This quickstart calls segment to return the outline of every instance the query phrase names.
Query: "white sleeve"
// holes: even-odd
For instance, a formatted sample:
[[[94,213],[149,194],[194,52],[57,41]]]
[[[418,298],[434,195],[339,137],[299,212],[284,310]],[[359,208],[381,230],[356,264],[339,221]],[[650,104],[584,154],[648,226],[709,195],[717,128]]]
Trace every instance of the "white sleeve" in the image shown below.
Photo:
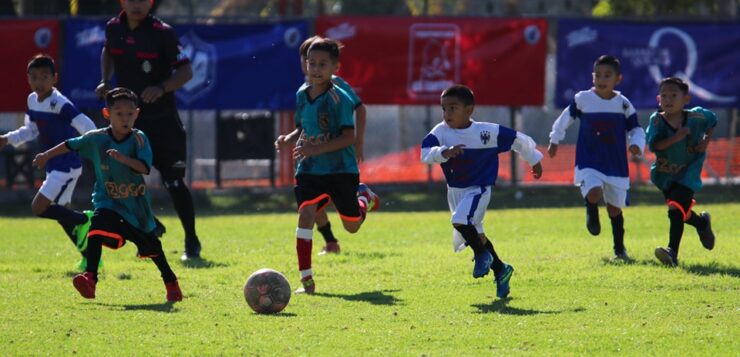
[[[575,118],[570,115],[570,106],[566,107],[558,118],[554,123],[552,127],[552,130],[549,135],[551,143],[556,144],[563,140],[566,134],[566,130],[575,122]],[[574,101],[571,105],[575,105]]]
[[[449,159],[442,156],[442,152],[449,148],[446,146],[436,146],[432,147],[422,147],[421,152],[421,162],[428,164],[435,164],[447,162]]]
[[[646,144],[646,135],[644,130],[641,126],[637,126],[628,132],[628,147],[634,145],[638,146],[641,154],[644,154],[644,148]]]
[[[73,127],[82,135],[91,130],[97,129],[95,125],[91,119],[84,114],[80,112],[71,122],[71,126]]]
[[[24,125],[16,130],[7,133],[6,136],[10,144],[16,147],[22,144],[31,140],[35,139],[39,134],[38,128],[36,124],[30,120],[29,116],[26,114],[24,118]]]
[[[517,132],[517,135],[511,147],[512,150],[520,154],[520,156],[530,164],[530,166],[534,166],[536,164],[541,161],[544,155],[536,148],[536,144],[532,138],[520,132]]]

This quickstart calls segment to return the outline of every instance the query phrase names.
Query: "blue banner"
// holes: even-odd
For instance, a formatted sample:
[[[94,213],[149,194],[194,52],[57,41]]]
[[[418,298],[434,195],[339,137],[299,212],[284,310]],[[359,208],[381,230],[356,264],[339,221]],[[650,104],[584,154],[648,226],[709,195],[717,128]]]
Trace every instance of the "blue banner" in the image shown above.
[[[203,25],[177,24],[173,26],[179,36],[183,52],[190,58],[194,77],[182,88],[176,92],[179,109],[257,109],[276,110],[293,109],[295,105],[295,92],[303,82],[303,75],[299,66],[298,48],[304,39],[308,37],[308,24],[305,20],[279,23],[239,25]],[[95,96],[94,90],[100,80],[100,56],[105,37],[105,22],[71,19],[65,23],[65,46],[60,88],[79,108],[97,108],[102,106]]]
[[[593,62],[601,55],[613,55],[621,60],[623,79],[616,87],[638,108],[657,108],[658,82],[663,78],[673,76],[681,77],[688,82],[692,99],[690,105],[700,105],[708,108],[731,107],[740,107],[740,23],[655,23],[621,22],[564,19],[558,21],[557,69],[555,103],[559,107],[567,106],[576,92],[592,87]]]

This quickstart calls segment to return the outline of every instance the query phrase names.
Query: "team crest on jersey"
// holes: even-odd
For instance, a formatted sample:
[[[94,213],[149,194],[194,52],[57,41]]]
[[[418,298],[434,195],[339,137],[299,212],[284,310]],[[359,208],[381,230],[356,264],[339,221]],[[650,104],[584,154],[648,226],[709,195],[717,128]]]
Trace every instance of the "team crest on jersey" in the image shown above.
[[[147,60],[145,60],[142,64],[142,70],[144,73],[148,73],[151,72],[152,68],[152,64]]]
[[[327,112],[319,112],[318,115],[318,124],[321,131],[328,131],[329,127],[329,113]]]
[[[57,104],[58,103],[56,99],[52,99],[50,102],[50,107],[53,111],[54,110]]]
[[[491,135],[489,131],[481,131],[480,134],[480,138],[481,142],[485,145],[486,144],[490,141],[491,137]]]

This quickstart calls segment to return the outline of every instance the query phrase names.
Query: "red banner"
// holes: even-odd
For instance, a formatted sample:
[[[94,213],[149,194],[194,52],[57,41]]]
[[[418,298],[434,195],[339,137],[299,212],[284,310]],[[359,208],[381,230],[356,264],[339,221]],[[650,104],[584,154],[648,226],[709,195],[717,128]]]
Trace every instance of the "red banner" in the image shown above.
[[[545,19],[438,18],[384,17],[319,17],[316,24],[316,33],[342,42],[345,46],[340,57],[341,67],[338,74],[350,83],[366,104],[438,104],[441,91],[452,84],[460,83],[469,86],[476,93],[476,104],[517,106],[530,105],[544,105],[544,94],[547,23]]]
[[[60,32],[59,20],[2,20],[0,24],[0,41],[3,45],[2,52],[0,56],[0,81],[3,85],[3,92],[0,98],[0,112],[25,112],[27,108],[27,96],[31,91],[27,83],[26,67],[28,62],[35,54],[44,53],[51,55],[57,63],[57,72],[60,68],[59,50]]]

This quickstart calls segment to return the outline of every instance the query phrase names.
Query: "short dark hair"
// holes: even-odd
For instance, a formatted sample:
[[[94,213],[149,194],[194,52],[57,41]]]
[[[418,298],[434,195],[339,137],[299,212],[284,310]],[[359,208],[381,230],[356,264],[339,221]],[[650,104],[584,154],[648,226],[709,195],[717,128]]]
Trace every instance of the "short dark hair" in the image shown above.
[[[343,46],[339,41],[328,38],[319,38],[314,41],[310,46],[307,52],[307,54],[313,51],[323,51],[328,52],[332,60],[339,61],[340,50]]]
[[[117,87],[109,91],[105,95],[105,99],[106,107],[111,107],[117,102],[123,100],[127,100],[133,102],[138,108],[138,98],[136,94],[132,90],[125,88],[121,87]]]
[[[453,97],[458,99],[466,106],[470,105],[474,105],[474,94],[472,90],[467,86],[458,84],[449,87],[442,92],[441,97]]]
[[[56,74],[55,63],[52,57],[46,54],[37,54],[28,62],[27,67],[27,74],[33,68],[43,68],[45,67],[50,69],[52,75]]]
[[[621,73],[621,64],[618,58],[608,55],[602,55],[595,61],[593,66],[595,70],[598,65],[607,65],[612,66],[616,73]]]
[[[317,35],[313,35],[315,36],[310,37],[303,42],[300,46],[299,49],[299,53],[301,57],[307,57],[308,53],[310,47],[314,42],[322,39],[322,37]]]
[[[676,85],[679,89],[679,90],[685,94],[688,94],[689,90],[689,86],[683,79],[676,77],[670,77],[662,79],[659,85],[659,89],[663,87],[665,85]]]

